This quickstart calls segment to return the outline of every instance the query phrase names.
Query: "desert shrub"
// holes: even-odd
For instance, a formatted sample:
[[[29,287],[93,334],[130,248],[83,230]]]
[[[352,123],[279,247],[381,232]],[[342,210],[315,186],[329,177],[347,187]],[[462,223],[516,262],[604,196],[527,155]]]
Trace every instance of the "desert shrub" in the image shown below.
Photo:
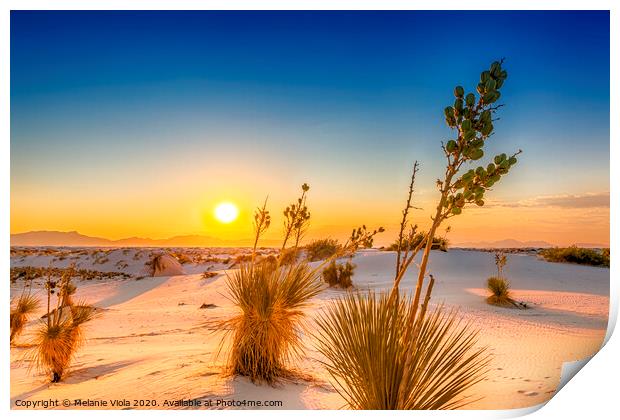
[[[313,241],[305,246],[306,256],[309,261],[317,261],[326,259],[334,255],[340,250],[340,246],[337,240],[333,239],[321,239]]]
[[[180,252],[172,252],[171,255],[172,255],[178,260],[180,264],[189,264],[193,262],[192,258],[185,254]]]
[[[119,260],[115,265],[117,269],[126,269],[129,265],[126,261],[122,260]]]
[[[539,254],[546,260],[552,262],[562,262],[588,265],[610,267],[610,254],[609,249],[596,250],[594,249],[582,248],[574,246],[563,248],[550,248],[541,250]]]
[[[109,262],[109,258],[103,256],[101,257],[97,257],[93,263],[93,264],[97,264],[102,265],[108,262]]]
[[[324,364],[329,373],[336,379],[334,383],[337,391],[353,409],[375,410],[384,409],[410,409],[429,410],[458,408],[469,402],[462,393],[483,379],[489,359],[484,356],[484,349],[476,347],[477,333],[468,326],[459,324],[456,312],[447,312],[441,307],[431,312],[424,311],[414,316],[412,302],[408,299],[390,300],[388,295],[364,295],[355,293],[332,302],[319,318],[318,349],[328,359]]]
[[[346,289],[352,287],[352,277],[356,266],[349,261],[343,264],[341,263],[336,263],[336,261],[332,261],[322,272],[322,279],[331,287],[338,287]]]
[[[230,261],[230,268],[237,266],[244,263],[250,262],[253,258],[251,254],[239,254],[241,255],[237,255]]]
[[[45,287],[47,291],[47,312],[34,336],[30,358],[32,363],[31,367],[36,367],[39,371],[50,374],[52,382],[59,382],[68,368],[75,353],[84,343],[84,336],[83,325],[93,319],[96,314],[95,308],[84,303],[75,304],[70,297],[77,289],[72,285],[70,274],[65,274],[59,283],[48,277]],[[52,296],[56,296],[56,304],[55,308],[51,306]]]
[[[10,343],[12,344],[16,338],[20,335],[29,318],[37,309],[39,304],[39,300],[31,294],[29,290],[20,295],[15,301],[10,310]]]
[[[233,303],[240,309],[240,313],[221,325],[232,333],[232,345],[227,362],[232,373],[249,377],[253,381],[272,383],[279,377],[287,374],[287,364],[301,349],[300,330],[302,329],[303,311],[310,299],[320,292],[321,286],[317,279],[318,274],[302,261],[286,267],[280,266],[242,264],[236,272],[229,276],[227,281]]]
[[[108,272],[84,269],[77,269],[70,267],[65,268],[51,267],[43,267],[21,266],[19,267],[11,267],[10,272],[10,279],[12,283],[21,280],[26,282],[45,277],[49,275],[54,278],[59,278],[69,271],[73,272],[72,276],[84,280],[101,279],[105,278],[109,279],[118,278],[122,278],[127,279],[133,277],[129,274],[121,272]]]
[[[610,248],[603,248],[602,250],[601,248],[601,253],[604,259],[606,259],[608,262],[607,266],[608,264],[609,266],[610,256]]]
[[[204,279],[208,279],[216,276],[219,274],[216,272],[208,271],[204,271],[201,276]]]
[[[409,249],[410,251],[415,249],[420,246],[423,241],[426,240],[426,232],[417,232],[413,237],[409,238],[403,238],[403,242],[401,245],[401,250]],[[441,237],[433,237],[432,250],[439,250],[445,252],[448,250],[449,242],[447,238]],[[397,239],[396,241],[385,248],[388,251],[397,251],[399,247],[399,240]]]
[[[287,248],[280,251],[279,258],[279,263],[282,265],[290,265],[296,262],[299,258],[300,254],[300,249],[293,247]]]
[[[221,258],[213,256],[208,256],[202,260],[205,263],[228,263],[228,259]]]

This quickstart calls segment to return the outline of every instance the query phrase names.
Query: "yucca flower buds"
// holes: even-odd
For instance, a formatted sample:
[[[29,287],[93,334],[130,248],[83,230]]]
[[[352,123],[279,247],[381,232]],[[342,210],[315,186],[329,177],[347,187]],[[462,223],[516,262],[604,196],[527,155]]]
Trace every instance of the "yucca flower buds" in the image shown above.
[[[496,61],[491,64],[489,70],[482,71],[476,89],[478,96],[474,93],[468,93],[465,97],[463,86],[456,86],[454,90],[455,101],[453,106],[449,106],[444,109],[445,120],[448,127],[458,130],[458,138],[447,142],[444,149],[455,175],[463,163],[477,161],[484,157],[484,147],[494,130],[493,115],[501,105],[495,105],[501,96],[500,89],[509,75],[502,67],[502,61]],[[448,194],[443,204],[446,209],[446,215],[459,215],[466,203],[473,203],[479,206],[484,206],[484,193],[502,178],[517,161],[516,155],[521,151],[509,157],[504,153],[495,156],[492,162],[467,171],[455,179],[452,184],[446,187],[444,183],[437,183],[441,191],[447,188]]]

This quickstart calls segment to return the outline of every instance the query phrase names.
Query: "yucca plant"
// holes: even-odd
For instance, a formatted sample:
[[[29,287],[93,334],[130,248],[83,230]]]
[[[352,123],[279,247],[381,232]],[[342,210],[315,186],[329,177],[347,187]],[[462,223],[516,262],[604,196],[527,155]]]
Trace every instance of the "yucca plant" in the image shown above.
[[[352,409],[448,409],[459,408],[470,401],[462,393],[483,379],[488,361],[483,349],[476,346],[477,332],[467,325],[460,325],[456,312],[446,312],[442,307],[417,318],[412,334],[406,338],[413,308],[409,299],[400,299],[394,304],[386,294],[376,295],[372,292],[367,295],[351,294],[332,303],[318,322],[319,330],[319,351],[328,358],[325,367],[334,379],[336,389]]]
[[[487,280],[487,289],[491,294],[487,299],[487,303],[499,306],[511,306],[515,305],[515,301],[511,297],[509,291],[509,283],[503,274],[503,269],[507,263],[507,255],[503,252],[499,251],[494,253],[494,260],[497,271],[497,275],[493,277],[489,277]]]
[[[321,291],[321,284],[316,281],[316,273],[304,261],[290,265],[274,267],[270,265],[258,264],[254,266],[247,264],[241,265],[238,270],[229,276],[227,283],[233,303],[240,309],[240,313],[223,324],[233,335],[228,363],[232,373],[248,377],[254,381],[274,382],[278,377],[286,376],[288,363],[301,350],[300,333],[303,328],[303,310],[311,299]]]
[[[459,215],[468,203],[484,206],[484,194],[505,175],[516,162],[516,156],[520,151],[509,157],[502,153],[486,166],[468,170],[463,166],[482,158],[484,145],[493,132],[493,116],[500,106],[494,104],[500,96],[499,91],[507,77],[501,62],[494,62],[488,71],[483,71],[477,89],[479,97],[472,93],[466,95],[461,85],[454,88],[455,104],[444,110],[447,126],[457,130],[457,138],[442,146],[447,162],[444,179],[437,180],[440,196],[429,230],[420,238],[416,225],[408,225],[416,176],[419,166],[417,160],[413,166],[408,196],[402,216],[396,250],[396,267],[393,287],[389,294],[350,295],[327,308],[318,321],[319,350],[325,358],[324,364],[334,380],[336,388],[350,407],[361,409],[451,409],[461,407],[473,401],[464,397],[464,393],[484,378],[489,360],[485,349],[477,346],[477,331],[460,323],[457,313],[440,307],[428,312],[434,279],[427,271],[428,261],[437,230],[445,220]],[[423,249],[413,297],[401,296],[399,286],[415,257]],[[421,291],[426,282],[427,288],[423,298]]]
[[[231,373],[245,376],[256,382],[274,383],[279,377],[291,375],[290,363],[295,356],[300,356],[303,351],[300,334],[304,328],[304,310],[310,302],[324,287],[319,280],[322,268],[329,260],[312,269],[305,260],[282,261],[282,252],[274,263],[262,264],[256,258],[256,248],[261,235],[269,228],[271,218],[264,202],[262,207],[256,209],[254,220],[255,241],[250,262],[242,263],[236,271],[228,275],[227,283],[231,300],[239,310],[238,314],[217,324],[218,328],[226,330],[225,338],[231,338],[232,342],[228,355],[227,368]],[[296,252],[300,237],[307,227],[309,220],[309,213],[305,204],[308,185],[304,184],[302,188],[302,195],[295,205],[289,206],[284,213],[286,220],[282,251]],[[351,241],[345,246],[349,250],[359,245],[362,241],[371,242],[374,235],[383,229],[370,232],[364,227],[354,231]],[[293,248],[286,249],[286,242],[293,238]],[[219,349],[223,348],[223,340]]]
[[[37,309],[39,305],[39,301],[31,292],[29,288],[26,292],[26,287],[21,295],[17,297],[11,307],[10,314],[10,343],[13,344],[15,339],[21,334],[30,317]]]
[[[487,303],[500,306],[512,306],[514,302],[510,295],[509,288],[509,282],[505,278],[501,277],[491,277],[487,279],[487,289],[491,294],[487,299]]]
[[[529,307],[526,303],[517,301],[512,298],[510,291],[510,283],[504,275],[503,270],[508,261],[505,252],[496,252],[494,258],[497,270],[497,275],[487,279],[487,290],[492,294],[487,297],[487,303],[498,306],[510,307],[514,306],[520,309],[526,309]]]
[[[47,294],[47,312],[35,334],[32,344],[31,367],[35,367],[38,371],[50,374],[52,383],[60,381],[69,366],[74,355],[84,342],[83,325],[94,318],[96,314],[95,308],[83,302],[76,304],[71,297],[77,289],[71,282],[71,272],[67,272],[59,282],[52,280],[50,273],[45,284]],[[52,296],[56,296],[56,306],[52,305]]]

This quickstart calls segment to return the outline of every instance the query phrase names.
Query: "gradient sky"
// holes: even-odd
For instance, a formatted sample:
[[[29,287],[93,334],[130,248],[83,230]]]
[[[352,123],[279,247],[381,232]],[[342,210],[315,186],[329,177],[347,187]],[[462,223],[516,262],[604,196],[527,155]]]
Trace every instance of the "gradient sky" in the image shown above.
[[[412,161],[418,159],[422,165],[417,184],[415,222],[426,225],[438,194],[433,181],[442,174],[445,161],[439,143],[452,137],[443,120],[443,108],[453,102],[452,89],[458,83],[473,91],[483,70],[494,60],[505,56],[509,77],[502,91],[503,108],[492,141],[487,142],[487,156],[523,149],[518,166],[489,194],[488,207],[471,209],[452,221],[452,242],[506,239],[542,240],[561,245],[579,242],[609,243],[609,12],[567,12],[114,12],[12,11],[11,16],[11,233],[33,230],[69,230],[116,239],[131,236],[161,238],[182,234],[203,234],[231,240],[251,236],[251,212],[269,193],[274,222],[270,236],[280,235],[281,209],[295,198],[300,184],[308,181],[313,222],[309,237],[341,237],[359,223],[389,227],[381,242],[391,242],[404,200]],[[211,217],[214,205],[231,200],[241,208],[240,220],[227,226],[218,223]]]

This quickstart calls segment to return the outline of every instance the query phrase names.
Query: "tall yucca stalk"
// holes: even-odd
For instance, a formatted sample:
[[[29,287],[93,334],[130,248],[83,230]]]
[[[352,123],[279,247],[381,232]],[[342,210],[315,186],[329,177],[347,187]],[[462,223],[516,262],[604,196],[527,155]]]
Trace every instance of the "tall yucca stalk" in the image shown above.
[[[488,360],[485,349],[476,349],[476,331],[458,321],[456,312],[446,313],[442,306],[429,313],[427,309],[431,297],[434,278],[426,272],[434,236],[442,222],[461,213],[466,204],[484,205],[484,194],[506,174],[517,161],[516,156],[520,151],[509,157],[505,154],[498,155],[486,166],[464,171],[462,166],[478,160],[484,155],[483,146],[493,132],[493,116],[501,106],[492,105],[500,96],[499,90],[508,76],[501,62],[494,62],[488,71],[483,71],[477,88],[478,98],[472,93],[466,95],[461,85],[454,88],[455,104],[444,110],[447,125],[457,131],[457,139],[448,141],[442,148],[447,159],[444,180],[437,180],[440,196],[430,227],[423,239],[413,249],[409,246],[417,236],[417,225],[408,226],[416,175],[419,168],[417,160],[413,168],[407,201],[402,214],[396,257],[396,269],[393,287],[389,295],[351,295],[329,307],[318,321],[319,350],[326,358],[325,366],[336,382],[336,388],[351,407],[363,409],[444,409],[461,407],[471,401],[462,394],[484,377]],[[419,251],[423,251],[413,297],[400,296],[399,285]],[[421,296],[427,275],[429,279],[426,294]]]

